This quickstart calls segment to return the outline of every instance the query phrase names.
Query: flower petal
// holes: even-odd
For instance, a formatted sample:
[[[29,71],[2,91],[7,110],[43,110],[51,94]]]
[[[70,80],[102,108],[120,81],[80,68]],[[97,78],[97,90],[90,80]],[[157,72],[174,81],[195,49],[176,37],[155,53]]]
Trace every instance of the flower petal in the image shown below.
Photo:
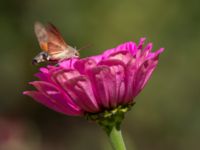
[[[93,84],[93,90],[97,98],[99,104],[105,108],[112,108],[117,106],[117,105],[122,103],[125,91],[124,74],[124,66],[125,66],[123,62],[118,60],[109,60],[101,62],[97,67],[91,69],[88,73],[92,84]]]
[[[157,64],[157,62],[152,62],[154,61],[146,60],[138,69],[134,64],[128,68],[128,72],[126,76],[127,77],[126,81],[128,88],[127,87],[125,102],[128,103],[131,101],[133,101],[133,98],[137,96],[142,89],[143,89],[151,75],[155,68]]]
[[[125,84],[126,88],[124,100],[124,104],[125,104],[133,100],[134,96],[133,98],[134,93],[134,89],[133,85],[134,85],[136,81],[135,82],[136,73],[138,69],[137,62],[134,60],[132,60],[127,66],[125,73]]]
[[[137,51],[137,47],[135,43],[131,41],[129,42],[127,42],[116,47],[115,50],[118,51],[125,50],[129,52],[133,55],[135,55],[136,51]]]
[[[113,53],[106,59],[109,60],[117,60],[121,61],[125,64],[127,64],[132,58],[133,60],[133,57],[129,51],[121,51]]]
[[[133,42],[128,42],[124,43],[120,45],[119,45],[115,48],[110,49],[105,51],[102,55],[103,55],[102,59],[107,59],[107,57],[108,57],[114,53],[122,51],[128,51],[129,52],[134,56],[137,50],[137,47],[135,43]]]
[[[52,84],[48,83],[49,82],[39,81],[35,81],[30,83],[31,84],[35,87],[36,87],[39,92],[40,92],[49,99],[49,101],[55,105],[56,105],[61,109],[64,111],[69,112],[81,112],[81,108],[74,103],[72,101],[65,93]]]
[[[109,67],[110,71],[110,73],[112,76],[114,83],[113,87],[111,87],[111,88],[116,95],[112,96],[110,100],[110,103],[111,107],[115,107],[119,104],[122,104],[124,99],[125,93],[125,65],[122,61],[116,60],[106,60],[108,61],[103,61],[98,65],[105,65]],[[109,83],[108,81],[107,83]],[[108,88],[108,85],[107,86]]]
[[[86,73],[88,69],[95,67],[97,64],[97,63],[94,59],[90,58],[87,58],[79,60],[74,64],[75,69],[77,69],[81,74],[85,74]]]
[[[59,65],[61,67],[65,69],[71,69],[75,68],[73,67],[75,62],[79,59],[77,58],[70,58],[72,59],[68,59],[60,62]]]
[[[160,49],[154,52],[155,53],[151,53],[148,55],[148,59],[153,59],[159,56],[164,50],[164,48],[160,48]]]
[[[61,113],[68,115],[77,116],[83,115],[83,112],[79,110],[74,109],[73,111],[64,109],[64,110],[57,105],[51,101],[50,101],[48,97],[47,97],[43,94],[41,92],[35,91],[27,91],[23,92],[23,94],[31,97],[34,99],[38,102],[53,110],[58,112]]]
[[[97,112],[99,109],[99,107],[93,93],[91,84],[89,80],[84,76],[80,75],[77,74],[73,76],[72,76],[68,74],[73,74],[73,71],[65,72],[59,73],[55,76],[54,77],[55,79],[65,91],[71,98],[75,104],[76,103],[79,106],[85,111],[90,112]],[[70,76],[71,78],[68,77]]]
[[[148,43],[147,45],[142,52],[142,56],[145,57],[147,57],[149,53],[150,53],[153,46],[153,44],[152,43]]]
[[[91,81],[94,93],[98,103],[101,108],[110,108],[110,107],[115,104],[111,104],[113,99],[114,101],[116,98],[116,91],[112,89],[116,89],[116,85],[115,83],[114,76],[112,75],[110,70],[109,67],[105,66],[97,66],[88,71],[88,74]]]
[[[141,50],[143,47],[144,43],[146,39],[144,36],[142,39],[141,37],[138,45],[137,48]]]

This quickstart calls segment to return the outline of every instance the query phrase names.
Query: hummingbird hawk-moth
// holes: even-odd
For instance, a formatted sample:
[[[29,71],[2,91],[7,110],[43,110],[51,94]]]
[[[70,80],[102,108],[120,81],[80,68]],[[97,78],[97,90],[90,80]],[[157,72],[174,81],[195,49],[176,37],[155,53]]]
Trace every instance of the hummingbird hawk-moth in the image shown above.
[[[70,46],[66,43],[58,30],[54,25],[49,23],[47,26],[42,25],[40,22],[36,22],[34,27],[35,33],[39,43],[40,47],[42,50],[42,52],[41,52],[33,58],[33,64],[37,64],[43,62],[57,62],[70,58],[75,57],[79,57],[79,51],[74,48]]]

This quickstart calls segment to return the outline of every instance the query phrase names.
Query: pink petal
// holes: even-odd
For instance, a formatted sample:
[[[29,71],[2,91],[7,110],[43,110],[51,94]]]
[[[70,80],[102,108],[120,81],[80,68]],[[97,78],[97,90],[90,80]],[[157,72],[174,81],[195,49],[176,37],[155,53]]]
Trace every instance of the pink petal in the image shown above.
[[[109,67],[110,71],[110,74],[114,77],[112,77],[115,84],[115,86],[113,86],[112,90],[115,91],[116,95],[111,98],[110,101],[111,106],[114,107],[118,105],[116,104],[121,104],[123,102],[125,94],[125,65],[122,61],[116,60],[106,60],[108,61],[104,61],[99,64],[100,65],[105,65]],[[107,86],[108,88],[108,85]]]
[[[107,59],[108,60],[117,60],[121,61],[125,64],[127,64],[133,57],[130,52],[126,51],[118,51],[120,52],[116,52],[110,55]]]
[[[61,110],[68,112],[69,111],[73,112],[74,111],[80,111],[80,107],[79,107],[74,103],[72,101],[65,93],[55,86],[54,85],[47,82],[41,81],[35,81],[30,83],[31,84],[36,87],[38,91],[42,93],[42,94],[48,98],[49,98],[49,102],[50,101],[54,104],[58,106]]]
[[[137,48],[141,50],[143,47],[144,43],[146,39],[144,36],[143,38],[141,38],[137,47]]]
[[[132,60],[127,66],[125,74],[125,84],[126,88],[124,100],[124,104],[126,104],[131,101],[133,100],[134,96],[133,97],[134,93],[134,89],[133,85],[135,84],[136,80],[136,73],[138,69],[138,66],[136,64],[138,63],[134,60]]]
[[[157,63],[152,61],[147,60],[147,61],[143,63],[140,67],[141,68],[139,68],[135,70],[134,79],[131,86],[133,87],[130,89],[134,90],[132,92],[132,97],[136,97],[139,93],[144,87],[149,79],[156,66]],[[131,102],[131,99],[130,100]]]
[[[99,109],[99,107],[93,93],[91,84],[89,80],[84,76],[75,76],[71,78],[72,79],[67,78],[67,73],[61,73],[63,74],[58,74],[58,75],[56,78],[56,79],[63,88],[67,94],[71,97],[72,100],[84,110],[88,112],[97,112]]]
[[[70,58],[72,59],[68,59],[64,61],[61,61],[59,64],[59,66],[60,66],[64,69],[70,69],[68,68],[72,69],[74,68],[74,66],[73,68],[74,64],[78,59],[79,58]]]
[[[97,64],[97,63],[94,59],[90,58],[84,58],[86,59],[82,59],[77,61],[76,62],[74,65],[75,69],[77,69],[81,74],[85,74],[86,73],[88,69],[95,67]]]
[[[49,100],[50,99],[43,94],[37,91],[26,91],[22,93],[25,95],[27,95],[31,97],[37,101],[38,102],[48,107],[48,108],[53,109],[53,110],[58,112],[61,113],[68,115],[76,116],[83,115],[83,112],[79,110],[74,109],[74,110],[71,111],[70,109],[68,110],[64,109],[64,110],[61,108],[56,104]]]
[[[102,59],[102,55],[95,55],[97,56],[92,56],[88,58],[95,60],[96,63],[99,63]]]
[[[148,43],[146,47],[144,49],[142,53],[143,58],[144,57],[147,57],[149,53],[150,53],[153,46],[153,44],[152,43]]]
[[[151,53],[148,55],[148,59],[152,59],[158,57],[164,50],[164,48],[161,48],[155,52]]]
[[[101,108],[109,108],[116,104],[117,103],[113,104],[111,101],[116,99],[116,91],[112,89],[116,89],[116,85],[115,83],[114,76],[112,75],[110,70],[109,67],[105,66],[99,66],[91,69],[88,73],[89,77],[91,81],[94,93],[98,103]]]
[[[136,44],[132,42],[127,42],[125,43],[124,43],[120,45],[119,45],[115,48],[107,50],[103,53],[103,55],[102,59],[105,59],[114,53],[121,51],[125,51],[124,50],[129,52],[133,55],[135,55],[135,54],[137,50]]]
[[[136,44],[134,42],[130,41],[131,42],[127,42],[116,47],[115,50],[115,51],[119,51],[124,50],[131,51],[136,49]]]

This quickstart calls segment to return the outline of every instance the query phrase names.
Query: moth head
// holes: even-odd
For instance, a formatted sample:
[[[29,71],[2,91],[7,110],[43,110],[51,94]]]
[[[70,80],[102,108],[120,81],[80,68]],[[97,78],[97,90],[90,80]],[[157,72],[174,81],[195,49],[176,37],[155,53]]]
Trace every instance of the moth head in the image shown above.
[[[32,63],[33,65],[37,65],[39,63],[44,62],[49,60],[49,57],[47,53],[45,52],[41,52],[33,58]]]

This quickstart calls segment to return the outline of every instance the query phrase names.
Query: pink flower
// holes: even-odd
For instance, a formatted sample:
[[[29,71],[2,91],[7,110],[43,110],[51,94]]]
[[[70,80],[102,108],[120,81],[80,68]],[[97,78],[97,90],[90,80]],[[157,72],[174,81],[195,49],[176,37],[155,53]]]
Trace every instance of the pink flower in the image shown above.
[[[68,115],[81,116],[87,113],[96,113],[100,112],[133,102],[138,93],[143,89],[157,65],[159,55],[165,50],[162,48],[155,52],[151,52],[152,47],[152,43],[147,44],[147,46],[143,48],[145,38],[141,38],[138,45],[133,42],[127,42],[112,49],[106,50],[103,54],[84,58],[72,58],[59,63],[58,66],[50,66],[40,68],[40,72],[35,75],[40,79],[29,83],[37,89],[36,91],[25,91],[23,94],[27,95],[35,99],[35,100],[56,111]]]

